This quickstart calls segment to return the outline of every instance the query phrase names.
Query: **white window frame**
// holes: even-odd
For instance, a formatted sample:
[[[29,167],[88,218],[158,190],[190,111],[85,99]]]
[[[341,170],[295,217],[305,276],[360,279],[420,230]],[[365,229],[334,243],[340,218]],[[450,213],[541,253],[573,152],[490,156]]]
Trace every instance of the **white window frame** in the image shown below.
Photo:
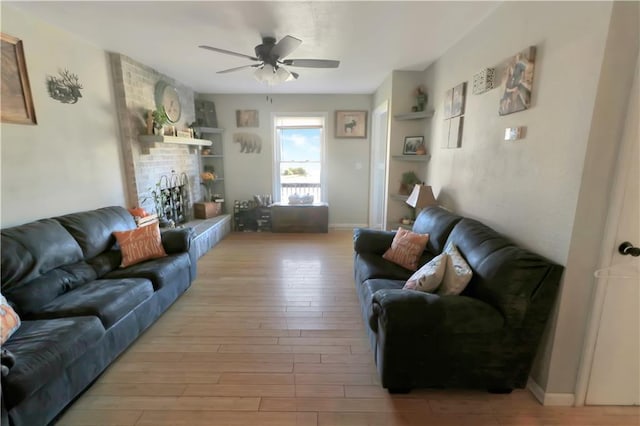
[[[307,117],[320,118],[322,122],[320,139],[321,141],[321,159],[320,164],[321,168],[320,181],[322,199],[313,201],[327,202],[328,198],[328,192],[327,177],[328,173],[326,160],[327,140],[327,132],[328,114],[325,112],[308,112],[302,113],[298,112],[288,113],[281,112],[277,113],[272,113],[271,122],[272,129],[273,153],[273,199],[274,202],[286,202],[289,200],[280,200],[281,190],[280,168],[281,154],[281,145],[278,136],[278,129],[277,122],[279,118],[290,118]],[[317,126],[306,126],[283,126],[289,128],[317,128]]]

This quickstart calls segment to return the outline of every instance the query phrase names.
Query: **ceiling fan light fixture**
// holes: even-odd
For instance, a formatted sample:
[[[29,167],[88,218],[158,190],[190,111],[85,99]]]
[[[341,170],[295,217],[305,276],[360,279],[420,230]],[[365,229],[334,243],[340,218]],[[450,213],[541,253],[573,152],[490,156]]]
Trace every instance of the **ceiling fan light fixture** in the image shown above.
[[[296,78],[289,71],[282,67],[275,67],[269,64],[265,64],[265,65],[255,70],[254,76],[256,80],[267,85],[271,86],[285,82],[294,80]]]
[[[270,64],[266,64],[261,67],[257,68],[254,74],[254,76],[259,82],[271,85],[274,78],[275,69]]]

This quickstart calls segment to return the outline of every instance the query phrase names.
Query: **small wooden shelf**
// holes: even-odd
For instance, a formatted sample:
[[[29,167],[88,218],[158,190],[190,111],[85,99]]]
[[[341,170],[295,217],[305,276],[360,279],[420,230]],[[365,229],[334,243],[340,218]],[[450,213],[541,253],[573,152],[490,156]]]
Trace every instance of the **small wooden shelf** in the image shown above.
[[[198,133],[209,133],[222,134],[225,130],[221,128],[205,127],[193,127],[194,131]]]
[[[394,200],[399,201],[406,202],[410,196],[406,195],[397,194],[393,193],[395,194],[389,194],[389,198]]]
[[[424,154],[426,155],[391,155],[394,160],[406,161],[415,162],[425,162],[429,160],[430,156],[429,154]]]
[[[211,146],[212,142],[209,140],[190,138],[176,137],[172,136],[152,135],[139,135],[139,142],[150,143],[161,143],[178,144],[200,146]]]
[[[425,111],[413,112],[401,114],[394,115],[395,120],[413,120],[424,119],[433,117],[434,113],[433,109],[430,111]]]

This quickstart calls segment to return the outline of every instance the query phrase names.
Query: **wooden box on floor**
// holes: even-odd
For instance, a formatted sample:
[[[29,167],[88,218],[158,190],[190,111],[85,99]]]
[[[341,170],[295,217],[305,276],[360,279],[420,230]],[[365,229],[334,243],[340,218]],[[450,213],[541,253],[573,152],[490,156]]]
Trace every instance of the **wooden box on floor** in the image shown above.
[[[222,203],[210,202],[204,202],[200,203],[194,203],[194,214],[195,218],[202,219],[206,219],[210,218],[215,217],[221,214],[222,210]]]

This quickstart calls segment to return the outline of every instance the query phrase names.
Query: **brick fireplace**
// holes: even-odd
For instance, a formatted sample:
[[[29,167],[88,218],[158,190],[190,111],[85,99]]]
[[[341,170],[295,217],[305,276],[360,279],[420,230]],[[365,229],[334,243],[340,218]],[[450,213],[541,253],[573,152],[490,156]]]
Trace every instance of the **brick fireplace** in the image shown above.
[[[111,53],[110,58],[113,78],[114,92],[120,130],[122,151],[126,176],[126,191],[129,207],[140,205],[148,211],[155,211],[150,191],[155,189],[162,176],[171,176],[172,172],[179,176],[184,173],[188,177],[191,202],[202,199],[199,171],[198,151],[196,147],[161,143],[146,144],[139,141],[138,136],[147,132],[145,119],[147,111],[156,109],[155,100],[155,85],[162,80],[174,86],[178,91],[182,107],[181,119],[175,124],[178,129],[187,128],[189,123],[195,122],[194,93],[190,88],[167,76],[124,55]]]

